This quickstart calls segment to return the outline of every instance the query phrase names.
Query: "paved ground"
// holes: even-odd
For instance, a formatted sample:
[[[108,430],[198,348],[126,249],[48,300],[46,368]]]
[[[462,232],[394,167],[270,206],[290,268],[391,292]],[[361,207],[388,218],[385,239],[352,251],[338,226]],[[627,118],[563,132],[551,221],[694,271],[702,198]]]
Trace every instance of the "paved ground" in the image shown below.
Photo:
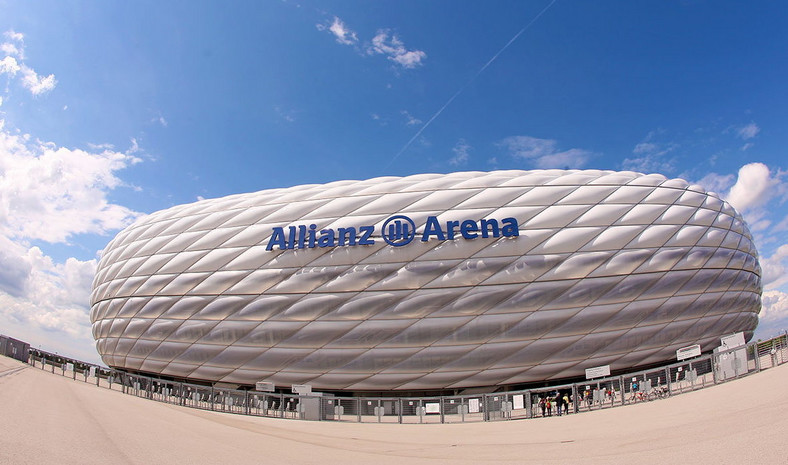
[[[787,364],[739,380],[663,400],[582,414],[533,420],[443,425],[354,424],[258,418],[195,410],[137,398],[44,372],[0,355],[0,464],[160,464],[254,464],[434,464],[523,463],[554,464],[632,464],[655,463],[731,464],[754,463],[788,464],[788,425]]]

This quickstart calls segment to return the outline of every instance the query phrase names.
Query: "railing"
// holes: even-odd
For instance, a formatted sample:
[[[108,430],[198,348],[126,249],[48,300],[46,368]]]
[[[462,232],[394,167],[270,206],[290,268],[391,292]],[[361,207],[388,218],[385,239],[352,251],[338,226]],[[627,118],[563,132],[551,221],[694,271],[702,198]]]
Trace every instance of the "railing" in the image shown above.
[[[227,389],[136,375],[75,360],[32,348],[27,362],[37,368],[139,397],[192,408],[256,416],[342,422],[399,423],[450,423],[507,420],[585,412],[645,402],[700,389],[786,363],[788,359],[788,333],[769,340],[750,343],[745,346],[652,369],[589,381],[509,392],[448,396],[420,397],[342,397],[319,393],[303,395]]]

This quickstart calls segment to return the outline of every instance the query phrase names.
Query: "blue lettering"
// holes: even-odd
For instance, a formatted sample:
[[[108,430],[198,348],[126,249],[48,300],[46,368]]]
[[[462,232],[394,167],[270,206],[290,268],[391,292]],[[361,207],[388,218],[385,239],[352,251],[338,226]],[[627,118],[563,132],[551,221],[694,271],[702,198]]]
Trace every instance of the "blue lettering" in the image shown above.
[[[289,226],[289,236],[287,245],[287,249],[294,249],[296,240],[296,227],[294,226]]]
[[[336,245],[335,234],[334,229],[324,229],[320,231],[321,234],[318,240],[318,246],[322,248],[323,247],[333,247]]]
[[[356,245],[356,241],[357,235],[356,230],[353,226],[348,228],[338,228],[338,232],[339,238],[338,245],[341,246],[347,245],[351,246]]]
[[[312,223],[309,227],[308,234],[308,248],[314,248],[316,244],[316,225]]]
[[[474,231],[478,231],[478,227],[475,221],[471,220],[466,220],[462,222],[460,227],[463,238],[468,239],[475,239],[479,235]]]
[[[297,246],[296,248],[300,249],[304,248],[307,230],[306,226],[302,225],[298,225],[298,239]]]
[[[497,220],[493,219],[488,220],[483,218],[481,221],[481,233],[483,238],[488,238],[491,231],[492,237],[496,238],[500,236],[499,224],[498,224]]]
[[[374,226],[361,226],[359,229],[362,234],[358,242],[359,245],[370,245],[374,244],[374,239],[370,238],[374,231]]]
[[[458,221],[448,221],[447,224],[447,234],[448,240],[453,240],[455,235],[455,228],[459,227],[460,222]]]
[[[289,226],[287,231],[282,227],[273,227],[271,236],[266,247],[267,252],[278,246],[280,250],[343,246],[368,245],[376,244],[373,237],[375,226],[365,226],[318,230],[316,224]],[[511,217],[502,220],[490,219],[454,221],[447,221],[445,230],[436,216],[428,216],[424,226],[421,241],[425,242],[431,239],[442,241],[453,240],[460,235],[467,240],[481,238],[515,237],[519,237],[519,226],[517,220]],[[386,231],[380,230],[385,242],[396,247],[407,245],[415,234],[413,221],[405,216],[400,215],[389,218],[384,224]]]
[[[504,225],[501,230],[502,234],[506,237],[519,237],[519,228],[516,218],[506,218],[501,221]]]
[[[287,245],[284,232],[282,227],[274,227],[273,230],[272,235],[266,247],[266,250],[269,251],[273,250],[274,245],[278,245],[280,250],[285,250],[287,247]]]
[[[425,225],[423,234],[421,240],[425,242],[428,241],[430,236],[434,235],[437,239],[442,241],[445,240],[445,235],[437,219],[437,217],[433,216],[429,216]]]

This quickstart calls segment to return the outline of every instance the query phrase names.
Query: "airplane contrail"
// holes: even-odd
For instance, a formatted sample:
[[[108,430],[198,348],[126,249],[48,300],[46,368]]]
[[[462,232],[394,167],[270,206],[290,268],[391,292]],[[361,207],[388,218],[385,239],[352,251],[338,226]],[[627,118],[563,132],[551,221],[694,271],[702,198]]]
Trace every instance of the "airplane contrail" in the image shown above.
[[[543,15],[557,0],[551,0],[549,4],[542,9],[535,17],[518,32],[473,75],[466,84],[461,87],[456,93],[452,95],[444,105],[432,116],[400,150],[389,162],[386,166],[387,169],[402,153],[404,153],[410,146],[426,129],[453,101],[459,95],[483,72],[521,35]]]

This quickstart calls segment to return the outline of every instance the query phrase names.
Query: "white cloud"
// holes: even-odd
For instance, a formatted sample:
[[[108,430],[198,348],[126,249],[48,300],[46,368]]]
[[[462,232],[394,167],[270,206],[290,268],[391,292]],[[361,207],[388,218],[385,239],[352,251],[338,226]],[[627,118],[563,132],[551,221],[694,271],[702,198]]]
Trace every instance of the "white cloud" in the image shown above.
[[[346,45],[352,45],[357,43],[358,39],[356,33],[347,27],[343,21],[334,15],[332,22],[329,24],[317,24],[316,26],[319,31],[327,31],[333,35],[338,43]]]
[[[638,143],[633,149],[633,154],[636,157],[627,158],[622,161],[622,169],[632,171],[647,173],[657,172],[658,173],[667,173],[675,171],[675,160],[664,158],[679,146],[673,143],[658,143],[653,140],[661,131],[651,131],[642,142]]]
[[[763,307],[760,313],[759,317],[762,322],[769,322],[777,320],[788,319],[788,294],[785,293],[778,290],[766,290],[762,296],[762,301]]]
[[[97,263],[95,259],[85,261],[69,258],[63,263],[55,263],[36,246],[27,248],[19,243],[10,241],[4,237],[0,241],[0,254],[2,254],[4,268],[11,264],[4,260],[12,256],[15,261],[16,273],[12,278],[3,280],[4,287],[11,287],[15,292],[6,292],[20,303],[28,302],[34,304],[36,311],[28,311],[21,313],[42,322],[47,322],[46,314],[59,313],[63,309],[79,308],[86,313],[93,279]],[[53,328],[52,324],[46,323],[46,328]]]
[[[727,175],[722,175],[715,173],[709,173],[696,183],[704,187],[708,191],[720,194],[727,192],[729,188],[734,184],[735,176],[731,174]]]
[[[9,74],[13,76],[22,69],[15,58],[10,56],[5,56],[0,62],[0,74]]]
[[[372,55],[375,54],[380,54],[385,56],[390,60],[406,68],[410,69],[418,67],[427,56],[425,52],[420,50],[408,50],[403,43],[397,36],[393,34],[389,36],[389,31],[380,29],[372,40],[372,44],[367,47],[367,53]]]
[[[5,287],[0,290],[0,326],[11,335],[25,340],[36,346],[42,346],[46,350],[56,351],[91,361],[98,361],[91,335],[88,304],[92,280],[97,264],[96,260],[81,261],[71,258],[60,264],[55,263],[37,247],[26,248],[0,239],[0,256],[13,258],[24,273],[16,277],[16,285],[22,287],[22,292],[16,295],[5,291]],[[5,283],[6,276],[0,275]]]
[[[37,141],[27,134],[13,134],[4,127],[4,122],[0,119],[0,326],[13,335],[50,350],[57,350],[97,361],[90,332],[89,313],[89,295],[97,263],[96,259],[83,261],[71,257],[58,264],[30,241],[39,240],[52,243],[63,243],[76,234],[91,233],[102,234],[127,226],[141,214],[111,202],[106,198],[109,191],[124,184],[115,173],[141,160],[130,154],[112,151],[110,146],[97,147],[101,153],[59,147],[54,143]]]
[[[0,74],[7,74],[12,77],[14,77],[21,73],[21,84],[30,91],[33,95],[37,96],[48,92],[55,88],[57,81],[53,73],[46,76],[40,75],[34,70],[24,63],[25,58],[24,53],[24,37],[21,33],[17,33],[13,31],[7,31],[4,35],[13,42],[7,42],[0,44],[0,50],[7,55],[0,60]]]
[[[460,139],[457,143],[452,149],[454,156],[449,160],[449,164],[453,166],[457,166],[464,165],[468,162],[470,155],[469,153],[472,148],[464,139]]]
[[[24,241],[10,239],[0,234],[0,325],[8,334],[25,340],[44,349],[64,353],[91,361],[98,361],[93,345],[90,326],[88,303],[97,263],[96,259],[84,261],[69,257],[64,263],[56,263],[38,247],[25,246]]]
[[[7,55],[12,56],[16,56],[20,55],[20,50],[17,48],[15,44],[9,43],[8,42],[0,44],[0,51],[1,51]]]
[[[106,143],[100,144],[91,143],[87,143],[87,146],[92,150],[99,150],[103,151],[108,150],[114,150],[114,147],[115,148],[113,144]]]
[[[409,50],[399,37],[387,30],[380,28],[370,42],[365,42],[363,49],[369,55],[383,55],[389,60],[407,69],[412,69],[422,65],[427,56],[424,51],[415,49]],[[357,34],[351,29],[338,17],[334,16],[330,22],[318,23],[316,29],[330,33],[339,44],[356,46],[359,42]],[[357,51],[361,52],[360,47],[354,47]]]
[[[422,124],[422,120],[419,119],[413,116],[406,110],[402,110],[400,113],[404,116],[406,117],[406,125],[411,126],[418,125]]]
[[[91,336],[88,305],[97,259],[81,260],[69,258],[59,264],[33,242],[66,243],[78,234],[104,234],[127,226],[142,214],[108,200],[109,191],[125,185],[116,173],[142,160],[133,154],[140,152],[137,141],[132,139],[132,147],[126,152],[115,151],[111,145],[88,145],[88,150],[64,148],[52,142],[42,141],[20,131],[8,129],[4,120],[0,119],[0,327],[3,331],[49,350],[61,351],[91,361],[98,361]],[[25,63],[23,35],[9,30],[4,35],[9,42],[0,44],[0,50],[7,55],[0,59],[0,73],[19,80],[20,85],[34,95],[40,95],[52,90],[56,84],[54,75],[40,75]]]
[[[748,140],[754,138],[760,132],[760,128],[753,121],[751,123],[736,129],[736,135],[744,140]]]
[[[586,165],[592,154],[590,151],[574,148],[566,151],[557,151],[557,144],[555,140],[547,139],[541,139],[528,136],[510,136],[500,141],[497,145],[506,149],[509,153],[514,158],[531,162],[538,168],[544,169],[555,168],[580,168]]]
[[[108,191],[122,185],[121,180],[115,176],[115,172],[139,162],[139,158],[128,154],[106,150],[100,153],[92,153],[77,149],[69,149],[39,141],[31,142],[29,135],[15,135],[0,129],[0,233],[8,237],[41,240],[54,243],[65,242],[74,234],[91,233],[101,234],[124,227],[137,217],[138,213],[122,206],[110,203],[106,195]]]
[[[633,150],[633,154],[640,154],[657,152],[659,148],[656,144],[648,142],[643,142],[638,144],[637,144]]]
[[[788,329],[788,293],[778,290],[768,290],[763,292],[762,299],[762,308],[759,315],[759,324],[756,333],[756,338],[760,340],[766,339],[777,336],[779,334],[784,334],[786,329]]]
[[[751,163],[740,167],[738,176],[713,173],[709,174],[697,182],[708,190],[716,192],[733,206],[745,219],[751,232],[755,233],[755,238],[759,244],[765,245],[785,242],[776,232],[788,228],[788,218],[783,219],[775,218],[777,212],[782,211],[779,207],[788,197],[788,184],[784,180],[786,173],[778,169],[773,174],[764,163]],[[778,225],[773,226],[776,220]]]
[[[23,85],[30,90],[33,95],[39,95],[51,91],[56,86],[57,82],[53,73],[45,77],[39,75],[33,70],[23,64],[22,69],[23,80],[22,81]]]
[[[770,289],[774,289],[788,284],[788,242],[777,248],[775,252],[770,256],[765,258],[761,258],[760,262],[763,274],[762,280],[765,288]]]
[[[339,18],[335,17],[333,22],[329,28],[329,29],[335,36],[338,42],[345,44],[352,44],[358,42],[357,36],[355,32],[347,28],[344,23],[339,20]]]
[[[10,40],[18,42],[22,42],[24,38],[24,36],[22,33],[18,33],[12,30],[11,30],[4,32],[4,36]]]
[[[32,269],[32,265],[27,258],[28,251],[25,248],[5,237],[0,235],[0,291],[4,292],[15,297],[20,297],[25,295],[27,286],[27,281]]]
[[[764,163],[751,163],[741,167],[739,171],[737,180],[728,193],[726,199],[739,211],[743,213],[756,210],[764,206],[773,198],[785,192],[786,187],[780,179],[784,173],[779,172],[773,177],[769,169]]]
[[[740,167],[738,176],[710,173],[697,182],[707,189],[718,193],[743,215],[751,231],[759,234],[769,230],[773,233],[781,230],[788,229],[788,217],[781,220],[775,217],[775,213],[781,211],[775,203],[783,204],[788,197],[788,184],[784,180],[786,172],[779,170],[772,172],[764,163],[751,163]],[[772,235],[768,237],[755,237],[770,243],[781,240]],[[772,227],[774,221],[779,221],[776,226]]]

